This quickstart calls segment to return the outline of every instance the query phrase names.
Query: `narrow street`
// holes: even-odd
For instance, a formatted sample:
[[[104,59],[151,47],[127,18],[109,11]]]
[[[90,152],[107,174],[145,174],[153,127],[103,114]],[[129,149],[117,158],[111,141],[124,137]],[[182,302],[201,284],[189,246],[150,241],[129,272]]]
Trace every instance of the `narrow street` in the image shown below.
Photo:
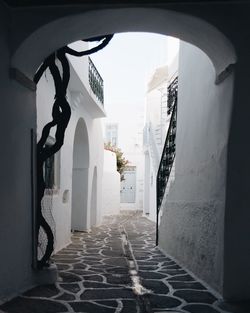
[[[55,255],[54,260],[59,268],[59,276],[58,281],[55,285],[39,286],[25,293],[0,307],[0,311],[8,313],[58,313],[62,312],[111,313],[143,313],[170,312],[175,313],[179,312],[204,313],[226,312],[219,308],[220,303],[215,296],[170,258],[162,254],[155,246],[155,224],[137,214],[133,215],[113,216],[106,219],[104,224],[88,233],[75,233],[72,239],[72,244]]]

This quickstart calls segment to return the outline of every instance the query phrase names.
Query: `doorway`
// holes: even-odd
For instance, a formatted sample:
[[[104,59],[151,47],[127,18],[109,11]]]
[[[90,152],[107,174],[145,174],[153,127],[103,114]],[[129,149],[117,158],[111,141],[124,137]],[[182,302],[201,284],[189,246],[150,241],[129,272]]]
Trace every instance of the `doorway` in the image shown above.
[[[124,179],[121,183],[121,203],[135,203],[136,201],[136,167],[134,166],[129,166],[131,167],[126,167],[126,168],[124,172]]]

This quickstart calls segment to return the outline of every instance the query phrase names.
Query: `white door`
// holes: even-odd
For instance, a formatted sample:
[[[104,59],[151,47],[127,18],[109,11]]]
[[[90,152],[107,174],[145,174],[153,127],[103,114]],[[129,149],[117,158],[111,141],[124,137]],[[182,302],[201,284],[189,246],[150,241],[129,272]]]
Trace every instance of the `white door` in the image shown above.
[[[124,179],[121,183],[121,197],[120,199],[121,203],[135,203],[136,195],[136,167],[134,166],[130,166],[132,167],[127,167],[125,171],[124,172]]]

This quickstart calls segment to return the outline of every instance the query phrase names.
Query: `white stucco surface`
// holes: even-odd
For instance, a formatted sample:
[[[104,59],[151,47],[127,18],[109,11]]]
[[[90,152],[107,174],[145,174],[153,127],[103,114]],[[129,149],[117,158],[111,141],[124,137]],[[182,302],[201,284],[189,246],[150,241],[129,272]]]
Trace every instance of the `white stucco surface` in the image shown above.
[[[201,278],[207,282],[218,291],[222,292],[223,272],[223,242],[226,177],[226,154],[232,97],[232,76],[218,86],[214,84],[212,63],[202,51],[192,45],[182,42],[180,47],[179,70],[179,83],[177,117],[177,123],[175,179],[169,190],[169,194],[162,206],[163,214],[161,220],[159,237],[160,247],[178,260]]]
[[[121,100],[117,99],[117,106],[120,105],[123,114],[111,113],[107,118],[106,123],[118,123],[118,148],[121,149],[124,158],[130,162],[126,165],[135,167],[135,180],[136,178],[135,186],[133,186],[135,193],[135,199],[131,200],[126,199],[121,196],[120,206],[121,210],[125,211],[130,210],[143,210],[143,193],[144,183],[143,185],[144,177],[144,165],[143,142],[143,137],[142,133],[143,125],[143,112],[141,111],[143,107],[136,104],[133,109],[135,111],[127,110],[122,110],[122,96]],[[131,201],[129,202],[122,202],[124,201]]]
[[[157,187],[156,184],[157,174],[161,158],[162,152],[165,142],[168,130],[171,114],[166,114],[168,109],[167,106],[168,96],[167,87],[171,84],[178,74],[178,51],[177,49],[176,54],[171,63],[166,66],[156,68],[148,84],[148,88],[146,96],[145,111],[144,142],[145,163],[144,176],[144,212],[149,219],[156,222],[156,191]],[[174,175],[171,171],[171,177]]]
[[[144,203],[143,212],[150,220],[155,221],[156,221],[156,175],[153,167],[152,166],[152,160],[150,160],[149,154],[145,154],[145,169],[144,174],[145,172],[144,179]]]
[[[88,72],[88,65],[85,59],[81,64],[80,60],[71,65],[71,78],[67,97],[72,110],[72,115],[65,136],[65,141],[60,153],[60,185],[53,196],[53,204],[52,211],[55,222],[56,230],[55,251],[58,251],[70,243],[71,229],[76,230],[89,230],[91,226],[99,224],[101,220],[101,201],[102,179],[103,155],[103,137],[102,133],[101,122],[99,118],[100,112],[105,116],[103,109],[101,109],[100,104],[95,102],[92,95],[88,94],[89,86],[86,80],[81,80],[75,71]],[[37,97],[37,107],[38,139],[40,136],[42,128],[51,118],[51,108],[53,103],[54,93],[54,88],[51,75],[48,70],[38,84]],[[92,185],[96,186],[96,193],[92,192]],[[66,201],[62,200],[65,193],[68,193]],[[94,120],[96,106],[98,111]]]
[[[129,166],[134,166],[135,168],[135,180],[136,178],[135,187],[135,202],[132,203],[128,202],[122,202],[120,203],[120,207],[122,211],[133,210],[137,210],[141,211],[143,210],[144,182],[144,157],[143,153],[142,148],[141,149],[142,143],[140,141],[139,146],[138,146],[131,148],[135,151],[128,150],[128,152],[125,150],[124,156],[129,160]]]
[[[102,216],[106,215],[115,214],[120,214],[120,175],[117,171],[116,158],[116,154],[108,150],[104,150],[104,157],[103,174],[103,178],[102,182],[103,186],[102,197]]]

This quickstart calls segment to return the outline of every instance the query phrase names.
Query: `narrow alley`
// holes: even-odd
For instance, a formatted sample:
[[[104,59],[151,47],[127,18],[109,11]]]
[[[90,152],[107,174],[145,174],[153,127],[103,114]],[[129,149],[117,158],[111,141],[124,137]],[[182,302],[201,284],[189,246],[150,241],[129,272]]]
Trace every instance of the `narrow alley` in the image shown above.
[[[129,313],[138,312],[142,313],[171,312],[210,313],[223,312],[222,303],[204,286],[182,268],[173,260],[162,253],[155,245],[155,224],[139,214],[129,215],[111,216],[106,219],[102,226],[95,228],[89,233],[78,232],[73,235],[71,244],[53,257],[54,261],[57,265],[59,272],[57,284],[36,287],[0,307],[0,312],[13,313],[52,313],[68,312]]]

